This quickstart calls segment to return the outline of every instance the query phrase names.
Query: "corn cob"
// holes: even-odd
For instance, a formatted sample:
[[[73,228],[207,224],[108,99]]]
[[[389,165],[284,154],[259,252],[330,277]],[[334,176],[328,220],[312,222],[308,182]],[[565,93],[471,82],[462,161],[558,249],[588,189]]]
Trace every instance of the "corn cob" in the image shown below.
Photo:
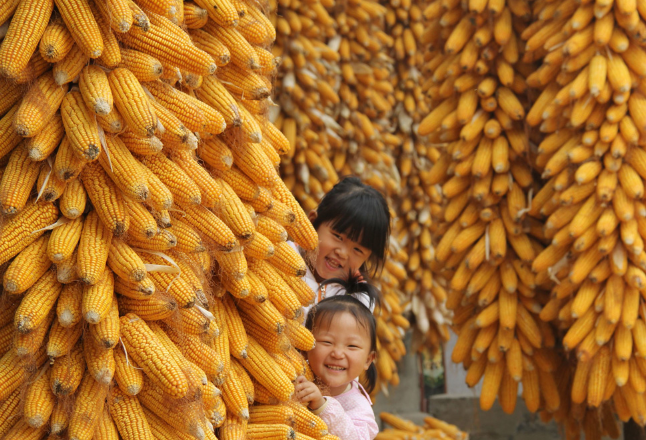
[[[78,387],[81,383],[85,369],[85,362],[82,349],[80,343],[67,354],[56,359],[52,368],[50,380],[50,386],[53,393],[59,397],[74,394]]]
[[[60,114],[56,113],[52,118],[44,129],[37,135],[29,139],[25,145],[31,159],[35,161],[41,161],[47,159],[59,144],[64,135],[64,128]]]
[[[23,4],[19,4],[15,11],[15,19],[10,23],[10,27],[0,49],[0,75],[11,79],[16,78],[19,74],[27,65],[31,56],[35,50],[45,30],[50,17],[53,11],[54,2],[51,1],[41,4],[29,2]]]

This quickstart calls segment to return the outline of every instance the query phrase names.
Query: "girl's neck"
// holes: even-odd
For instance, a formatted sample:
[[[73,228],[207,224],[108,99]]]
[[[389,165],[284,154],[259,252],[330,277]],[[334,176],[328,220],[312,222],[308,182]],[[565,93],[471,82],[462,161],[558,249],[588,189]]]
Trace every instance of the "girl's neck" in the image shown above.
[[[340,395],[344,393],[350,389],[352,385],[351,381],[350,383],[342,385],[338,387],[330,388],[329,389],[328,393],[330,397],[335,397]]]

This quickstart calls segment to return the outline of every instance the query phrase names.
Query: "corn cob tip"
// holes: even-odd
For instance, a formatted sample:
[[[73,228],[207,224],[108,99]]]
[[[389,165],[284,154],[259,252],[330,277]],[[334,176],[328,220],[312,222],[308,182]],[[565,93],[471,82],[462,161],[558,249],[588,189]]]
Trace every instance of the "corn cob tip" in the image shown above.
[[[31,427],[36,429],[41,427],[45,422],[43,415],[39,414],[32,417],[26,419],[28,425]]]
[[[94,112],[99,115],[104,116],[109,114],[111,110],[111,107],[109,103],[105,98],[100,97],[96,99],[96,101],[94,105]]]
[[[70,326],[74,321],[74,317],[71,311],[69,310],[64,310],[59,314],[58,319],[61,325],[65,327]]]
[[[54,80],[57,85],[61,86],[68,83],[73,81],[73,79],[70,79],[67,72],[62,70],[61,71],[57,71],[53,73]]]
[[[4,290],[8,292],[9,293],[16,292],[14,291],[18,290],[18,286],[16,282],[14,281],[8,281],[4,283]]]
[[[93,311],[89,311],[84,316],[86,321],[91,324],[98,324],[100,321],[100,316],[97,312]]]

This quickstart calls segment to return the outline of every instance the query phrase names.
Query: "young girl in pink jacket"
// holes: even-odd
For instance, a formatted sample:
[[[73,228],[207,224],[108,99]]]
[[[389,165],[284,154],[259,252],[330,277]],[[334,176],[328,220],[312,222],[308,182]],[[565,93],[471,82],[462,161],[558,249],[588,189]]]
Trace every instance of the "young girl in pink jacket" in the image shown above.
[[[378,298],[376,288],[364,282],[359,287],[357,279],[347,281],[337,279],[328,281],[346,286],[346,294],[329,297],[322,300],[310,310],[305,326],[313,332],[316,342],[315,348],[306,354],[307,361],[315,376],[315,383],[308,381],[303,375],[297,378],[295,389],[295,396],[326,422],[330,434],[336,435],[342,440],[373,440],[379,431],[372,408],[369,393],[375,386],[377,373],[374,361],[376,354],[376,325],[374,317],[369,308],[351,294],[358,288],[370,297],[370,306]],[[366,370],[368,393],[358,381],[359,375]]]

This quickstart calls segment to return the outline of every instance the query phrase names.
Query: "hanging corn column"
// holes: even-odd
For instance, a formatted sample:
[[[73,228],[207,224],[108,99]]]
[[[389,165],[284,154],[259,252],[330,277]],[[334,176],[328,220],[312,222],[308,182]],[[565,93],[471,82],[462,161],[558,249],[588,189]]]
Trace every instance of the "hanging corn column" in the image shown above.
[[[432,213],[438,220],[433,268],[436,283],[447,290],[447,308],[454,310],[453,325],[459,337],[450,359],[467,367],[467,385],[474,386],[483,379],[480,406],[485,410],[491,408],[497,396],[504,411],[511,413],[515,407],[519,383],[523,383],[523,397],[528,410],[554,412],[561,408],[560,383],[567,376],[558,370],[562,362],[554,350],[555,334],[551,326],[537,318],[543,303],[547,301],[551,282],[547,270],[534,275],[531,270],[532,261],[542,250],[542,224],[528,216],[532,198],[539,188],[535,183],[528,162],[530,142],[522,122],[528,105],[525,97],[526,79],[534,69],[531,60],[525,60],[519,33],[528,25],[530,14],[506,2],[488,3],[474,0],[463,4],[438,0],[427,6],[423,14],[428,21],[423,38],[427,50],[423,72],[429,72],[423,88],[432,100],[431,111],[421,122],[417,130],[420,136],[427,136],[427,143],[442,147],[431,150],[433,167],[419,173],[422,186],[432,200],[445,202],[440,211]]]
[[[646,13],[641,4],[626,2],[607,3],[601,2],[571,6],[566,2],[555,2],[532,10],[534,22],[521,33],[528,56],[542,60],[542,66],[527,78],[528,85],[541,91],[527,115],[527,123],[542,133],[533,162],[545,183],[534,199],[530,214],[544,221],[544,234],[550,245],[538,255],[531,268],[536,272],[548,271],[556,283],[540,315],[543,321],[552,322],[564,332],[562,346],[571,355],[573,374],[567,395],[571,408],[557,420],[565,424],[568,438],[578,438],[581,429],[592,438],[600,438],[601,433],[615,433],[613,411],[624,422],[631,418],[643,426],[646,421],[643,384],[646,371],[643,356],[644,305],[640,293],[646,281],[644,248],[646,211],[642,202],[645,176],[643,143],[645,126],[642,108],[645,101],[642,93],[646,54],[642,46]]]
[[[451,312],[445,309],[446,290],[434,281],[430,264],[433,260],[432,234],[438,224],[432,222],[432,209],[442,209],[423,190],[420,183],[419,172],[429,167],[431,163],[427,156],[439,153],[436,147],[428,145],[416,136],[416,128],[420,120],[429,113],[427,99],[422,90],[422,77],[420,72],[424,64],[424,53],[419,45],[424,33],[422,10],[426,6],[421,2],[388,2],[384,31],[377,33],[388,48],[393,61],[390,75],[387,80],[376,83],[375,87],[383,92],[388,91],[393,94],[395,104],[391,117],[392,128],[381,136],[397,160],[397,167],[401,180],[399,196],[391,198],[396,213],[392,235],[393,251],[386,265],[390,278],[384,278],[384,283],[388,283],[394,278],[400,283],[399,290],[406,299],[410,299],[411,310],[415,316],[413,339],[414,349],[420,350],[428,346],[434,354],[449,337],[449,327]]]

